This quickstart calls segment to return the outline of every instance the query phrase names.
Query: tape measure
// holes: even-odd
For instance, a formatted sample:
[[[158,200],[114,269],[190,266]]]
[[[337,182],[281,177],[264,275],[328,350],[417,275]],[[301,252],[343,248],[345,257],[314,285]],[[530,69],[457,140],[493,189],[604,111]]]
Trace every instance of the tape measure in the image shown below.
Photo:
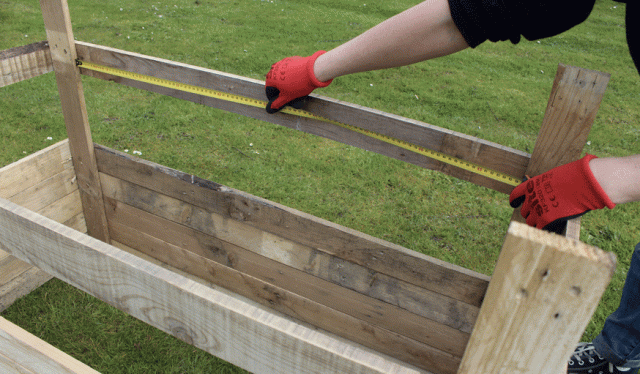
[[[520,184],[521,180],[512,176],[466,161],[398,139],[355,126],[331,120],[304,110],[286,106],[279,112],[322,121],[341,127],[402,148],[462,169],[513,186]],[[172,89],[255,107],[265,108],[268,102],[206,88],[168,80],[100,65],[85,61],[77,60],[77,65],[83,68],[141,82]]]

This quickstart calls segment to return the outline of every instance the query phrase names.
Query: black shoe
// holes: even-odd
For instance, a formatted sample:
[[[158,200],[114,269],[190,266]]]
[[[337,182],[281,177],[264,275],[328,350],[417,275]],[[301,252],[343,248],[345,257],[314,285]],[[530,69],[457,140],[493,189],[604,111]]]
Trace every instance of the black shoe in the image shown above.
[[[605,360],[603,357],[598,354],[592,343],[580,343],[569,360],[567,373],[602,374],[638,374],[638,369],[627,368],[623,367],[618,367]]]

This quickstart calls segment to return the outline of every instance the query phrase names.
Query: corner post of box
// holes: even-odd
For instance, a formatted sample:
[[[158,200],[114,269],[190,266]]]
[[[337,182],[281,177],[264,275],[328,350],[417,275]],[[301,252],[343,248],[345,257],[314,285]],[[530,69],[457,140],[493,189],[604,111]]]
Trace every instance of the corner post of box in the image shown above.
[[[521,223],[512,222],[460,367],[458,374],[492,374],[501,373],[520,374],[561,373],[586,327],[615,271],[616,261],[615,255],[575,240],[533,228]]]
[[[76,63],[77,56],[70,18],[67,0],[40,0],[49,46],[60,97],[63,114],[69,139],[69,145],[82,201],[84,214],[89,235],[106,242],[110,241],[101,187],[90,129],[81,79]]]
[[[606,73],[560,64],[555,77],[551,93],[543,120],[525,175],[535,176],[543,173],[555,167],[577,160],[581,155],[611,76]],[[580,218],[569,220],[565,236],[575,239],[579,239],[580,229]],[[511,220],[524,223],[524,219],[520,216],[520,209],[515,209]]]

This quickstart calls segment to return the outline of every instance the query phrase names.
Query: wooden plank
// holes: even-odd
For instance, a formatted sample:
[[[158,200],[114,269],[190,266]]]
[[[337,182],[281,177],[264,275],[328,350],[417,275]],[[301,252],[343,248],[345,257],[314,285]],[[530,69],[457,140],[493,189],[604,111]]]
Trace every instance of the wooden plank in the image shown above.
[[[470,333],[477,316],[478,308],[440,294],[423,289],[398,279],[374,271],[368,268],[337,258],[326,253],[260,230],[233,220],[130,183],[101,174],[104,195],[106,199],[114,199],[128,205],[213,237],[256,254],[265,261],[265,257],[337,285],[380,300],[463,332]],[[231,248],[208,253],[217,262],[234,266],[238,259],[252,257],[252,253],[236,253]],[[167,236],[167,241],[178,240],[180,234],[161,231],[157,234]],[[180,240],[185,242],[196,240],[192,245],[197,245],[197,234]],[[111,222],[108,211],[114,207],[107,206],[108,218]],[[135,220],[138,214],[133,214],[131,219]],[[136,226],[139,222],[132,222],[130,226]],[[415,331],[419,336],[425,332]],[[150,216],[149,222],[155,218]],[[446,333],[452,337],[454,333]]]
[[[56,216],[60,219],[67,220],[69,224],[83,230],[81,219],[76,218],[71,221],[65,215],[60,213],[77,211],[79,204],[79,195],[76,202],[68,195],[78,189],[74,182],[75,176],[68,144],[68,140],[63,140],[0,169],[0,197],[10,199],[14,202],[37,212],[43,211]],[[27,294],[50,279],[50,275],[9,255],[10,261],[0,263],[0,310],[6,309],[17,299]],[[0,251],[3,260],[8,254]],[[77,208],[67,208],[73,205]]]
[[[459,373],[487,374],[504,373],[560,373],[568,361],[592,316],[615,270],[616,256],[580,242],[532,228],[524,224],[513,222],[510,227],[475,328],[464,356]]]
[[[25,368],[17,363],[11,358],[0,353],[0,372],[7,374],[39,374]]]
[[[53,65],[47,41],[44,41],[24,46],[13,48],[6,50],[0,51],[0,87],[5,86],[42,75],[53,71]]]
[[[30,265],[29,269],[23,272],[6,283],[0,283],[0,312],[12,305],[17,299],[26,295],[52,278],[51,276],[36,267]],[[12,255],[11,258],[15,258]]]
[[[183,233],[179,225],[160,219],[149,219],[148,214],[134,209],[129,214],[121,212],[128,209],[119,204],[117,212],[108,212],[110,231],[113,238],[151,256],[189,273],[299,320],[413,365],[439,373],[455,373],[467,339],[455,341],[457,331],[432,322],[381,303],[366,303],[365,298],[352,292],[351,311],[344,294],[336,286],[299,274],[283,265],[264,259],[252,258],[246,252],[234,259],[231,265],[220,264],[204,255],[219,251],[241,252],[238,247],[234,249],[200,233],[190,232]],[[432,339],[443,343],[446,348],[455,350],[458,356],[443,351],[442,347],[434,348],[434,342],[423,344],[390,329],[394,327],[406,333],[411,333],[411,326],[428,335],[420,340]],[[180,247],[159,237],[158,231],[163,231],[176,235],[175,241],[181,242]],[[453,343],[447,343],[447,331],[451,332]],[[139,213],[137,221],[129,215]],[[309,297],[319,298],[320,302]],[[395,318],[404,320],[396,322]],[[427,326],[421,327],[420,322]]]
[[[81,79],[76,63],[77,56],[68,7],[67,0],[41,0],[40,3],[61,101],[62,109],[69,138],[69,146],[71,151],[89,234],[101,240],[108,242],[108,232],[102,197],[102,191],[98,175]]]
[[[96,145],[96,154],[101,172],[191,204],[217,214],[318,250],[418,286],[476,306],[480,305],[488,284],[488,277],[344,227],[296,210],[187,174]]]
[[[89,374],[98,372],[33,335],[5,319],[0,316],[0,351],[3,357],[0,357],[0,361],[8,357],[19,367],[35,373],[58,373],[63,374],[84,373]]]
[[[559,64],[541,128],[539,132],[531,159],[526,171],[526,175],[535,176],[543,173],[553,168],[579,159],[581,155],[610,78],[610,74]],[[578,240],[580,233],[580,218],[569,221],[566,233],[568,237]],[[512,221],[525,222],[517,208],[513,213]]]
[[[51,204],[39,211],[38,213],[57,222],[65,222],[82,213],[82,209],[79,191],[75,191]]]
[[[309,111],[332,120],[349,124],[399,139],[467,161],[475,163],[518,178],[522,178],[530,157],[528,154],[491,142],[414,120],[324,97],[312,95],[314,99],[306,106]],[[164,88],[87,70],[80,68],[83,74],[191,101],[299,130],[365,149],[430,169],[438,170],[446,174],[506,193],[512,191],[512,186],[483,177],[349,130],[324,122],[282,114],[269,115],[263,108],[256,108]],[[264,100],[264,82],[234,75],[83,42],[77,42],[76,46],[79,59],[124,70],[209,88],[256,99]]]
[[[26,208],[38,212],[45,207],[53,203],[61,198],[70,194],[78,190],[75,173],[72,167],[71,167],[33,186],[28,188],[13,196],[9,200]]]
[[[34,186],[71,167],[71,155],[69,150],[68,139],[59,142],[19,160],[13,163],[0,168],[0,198],[9,199],[27,188]]]
[[[226,292],[205,286],[43,217],[5,200],[0,200],[0,248],[113,305],[137,318],[238,366],[255,373],[291,372],[296,373],[338,372],[345,373],[419,373],[425,371],[313,328],[308,327]]]
[[[462,357],[469,335],[396,307],[297,270],[224,241],[107,198],[107,213],[113,238],[129,246],[171,265],[268,306],[272,306],[281,312],[340,335],[348,332],[350,339],[373,348],[378,345],[379,333],[372,343],[370,334],[361,332],[359,327],[355,332],[341,324],[343,313],[362,321],[359,325],[369,325],[376,326],[365,330],[383,328],[426,344],[449,354],[443,357],[448,360],[451,355]],[[280,306],[280,300],[299,296],[329,307],[325,315],[309,315],[309,310],[301,311],[294,305]],[[291,296],[282,294],[274,298],[273,293],[264,294],[265,284],[279,288]],[[392,341],[387,341],[383,348],[387,354],[395,355],[397,350]],[[237,272],[256,279],[256,283],[247,288],[250,278],[244,277],[242,282],[236,281]],[[198,260],[185,264],[185,250],[198,256],[187,255]],[[230,268],[235,271],[222,270],[210,271],[212,266]],[[213,261],[220,265],[207,264]]]
[[[0,274],[0,284],[5,284],[9,282],[13,279],[29,269],[32,266],[19,260],[12,256],[9,256],[4,259],[0,261],[0,267],[3,271]]]

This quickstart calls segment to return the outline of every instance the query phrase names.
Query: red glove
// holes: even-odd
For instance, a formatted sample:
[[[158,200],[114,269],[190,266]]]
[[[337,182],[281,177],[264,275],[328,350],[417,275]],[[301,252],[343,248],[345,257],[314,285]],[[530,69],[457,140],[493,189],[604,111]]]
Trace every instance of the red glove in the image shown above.
[[[316,88],[325,87],[329,85],[332,81],[321,82],[315,77],[314,70],[314,64],[317,58],[327,51],[319,51],[308,57],[295,56],[286,58],[272,65],[270,70],[266,77],[266,92],[269,102],[266,107],[267,113],[274,113],[278,111],[287,104],[296,106],[302,103],[302,99],[308,95]]]
[[[510,204],[514,209],[522,204],[521,213],[528,225],[561,234],[566,227],[567,220],[578,217],[592,210],[606,208],[613,209],[615,205],[606,194],[594,176],[589,166],[589,161],[597,156],[587,155],[581,159],[568,164],[557,167],[547,172],[527,180],[515,188],[510,195]]]

